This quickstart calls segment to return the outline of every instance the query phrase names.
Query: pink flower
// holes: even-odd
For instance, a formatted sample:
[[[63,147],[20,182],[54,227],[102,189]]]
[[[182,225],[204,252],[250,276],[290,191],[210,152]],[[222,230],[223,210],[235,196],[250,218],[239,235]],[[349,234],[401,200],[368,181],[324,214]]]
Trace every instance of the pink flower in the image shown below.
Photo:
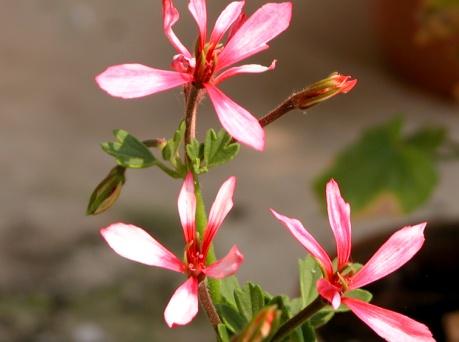
[[[259,73],[274,69],[275,61],[268,67],[254,64],[231,67],[236,63],[268,48],[267,43],[286,29],[290,23],[292,8],[291,2],[277,3],[269,3],[263,6],[247,19],[243,13],[244,1],[232,1],[223,11],[218,18],[208,40],[206,0],[189,0],[188,8],[198,25],[199,37],[194,57],[176,36],[171,27],[179,20],[179,14],[171,0],[163,0],[163,26],[165,34],[178,53],[172,59],[172,66],[175,71],[168,71],[156,69],[140,64],[125,64],[112,66],[96,77],[97,84],[112,96],[124,98],[134,98],[141,97],[183,85],[187,86],[191,84],[199,88],[205,88],[213,104],[222,125],[235,139],[257,150],[264,150],[264,132],[257,119],[245,109],[226,96],[217,86],[220,82],[241,73]],[[226,46],[220,42],[229,30]]]
[[[195,221],[196,201],[194,191],[193,174],[189,173],[185,179],[178,200],[179,215],[183,228],[185,243],[185,260],[181,261],[172,253],[141,228],[132,225],[121,223],[116,223],[100,230],[103,237],[114,251],[125,258],[148,265],[159,267],[186,274],[188,278],[174,293],[165,310],[164,317],[169,327],[188,324],[198,312],[198,284],[207,276],[214,278],[221,279],[234,274],[239,268],[244,256],[239,252],[237,246],[233,246],[227,255],[223,258],[210,265],[206,265],[206,258],[212,241],[233,204],[232,199],[236,183],[235,177],[231,177],[222,185],[212,206],[207,227],[202,240],[196,235]]]
[[[346,296],[347,290],[355,290],[382,278],[400,268],[416,254],[422,246],[424,241],[423,233],[426,223],[404,227],[392,235],[360,270],[353,274],[348,267],[351,250],[351,236],[350,207],[341,196],[338,185],[335,180],[328,181],[326,190],[329,221],[336,241],[337,249],[337,264],[334,268],[331,259],[322,246],[312,237],[298,220],[281,215],[271,209],[274,215],[318,262],[323,270],[324,277],[317,282],[317,289],[320,295],[328,301],[336,309],[343,303],[381,337],[388,341],[398,342],[403,341],[434,341],[431,333],[426,326],[412,319],[398,313]]]

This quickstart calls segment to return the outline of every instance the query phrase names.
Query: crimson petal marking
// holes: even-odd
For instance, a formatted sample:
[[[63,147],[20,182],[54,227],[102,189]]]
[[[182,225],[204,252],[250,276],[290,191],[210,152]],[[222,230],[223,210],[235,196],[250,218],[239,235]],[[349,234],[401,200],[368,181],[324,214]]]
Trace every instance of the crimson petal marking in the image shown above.
[[[322,247],[309,232],[305,229],[300,221],[296,219],[281,215],[274,210],[270,209],[271,213],[286,227],[289,231],[303,246],[313,257],[317,259],[322,266],[328,278],[333,275],[333,269],[331,261],[328,255]]]
[[[245,3],[245,1],[234,1],[229,4],[221,13],[216,22],[213,30],[211,36],[210,41],[215,47],[219,43],[222,37],[235,21],[239,18]]]
[[[100,230],[102,236],[113,250],[118,254],[126,258],[134,261],[152,266],[156,266],[178,272],[184,272],[184,267],[181,261],[172,253],[141,228],[132,225],[120,223],[116,223]]]
[[[382,338],[390,342],[430,342],[435,341],[428,327],[421,323],[399,313],[376,306],[359,300],[343,297],[342,302],[349,307],[355,315],[365,323]]]
[[[112,96],[128,99],[141,97],[176,87],[182,85],[191,81],[192,77],[187,74],[151,68],[147,66],[139,64],[125,64],[107,67],[107,69],[96,77],[96,81],[100,87]]]
[[[213,85],[208,83],[205,86],[216,111],[221,124],[230,135],[240,142],[245,144],[259,151],[264,150],[264,131],[256,118],[254,117],[246,110],[229,98]]]
[[[219,56],[217,70],[227,67],[267,48],[267,43],[286,29],[290,23],[292,12],[292,2],[285,2],[283,3],[270,3],[263,6],[259,9],[249,18],[245,21],[227,44]]]
[[[275,68],[277,60],[273,60],[273,61],[269,67],[264,66],[256,64],[251,64],[234,67],[228,69],[223,72],[214,79],[213,84],[217,84],[228,78],[232,77],[239,74],[246,73],[261,73],[272,70]]]
[[[194,191],[194,183],[193,176],[190,171],[186,176],[179,195],[178,200],[178,209],[180,218],[184,233],[185,242],[188,244],[195,240],[195,234],[196,230],[195,226],[196,204],[196,199]]]
[[[208,276],[213,278],[222,279],[229,276],[235,274],[238,270],[244,259],[243,255],[241,254],[236,245],[234,245],[225,257],[217,261],[206,268],[204,272]]]
[[[190,0],[188,6],[190,12],[194,18],[199,28],[200,36],[201,47],[203,47],[205,43],[206,39],[207,29],[207,19],[206,0]]]
[[[322,278],[317,281],[316,285],[318,293],[324,298],[331,303],[332,306],[335,310],[339,308],[341,301],[340,289],[331,284],[327,279]]]
[[[341,196],[338,184],[332,179],[327,184],[326,188],[327,206],[329,221],[336,241],[338,261],[338,270],[341,270],[347,263],[349,259],[351,251],[351,232],[350,211],[350,207]]]
[[[174,6],[172,0],[163,0],[162,2],[163,6],[162,10],[163,20],[163,29],[166,36],[177,51],[185,56],[185,57],[190,58],[192,57],[188,50],[181,42],[172,30],[172,26],[179,20],[179,14],[178,10]]]
[[[232,199],[236,184],[236,177],[231,177],[224,182],[220,188],[213,204],[210,211],[207,227],[205,231],[203,240],[202,253],[205,255],[207,255],[208,250],[212,242],[226,216],[233,206],[233,201]]]
[[[180,325],[186,325],[195,317],[198,311],[198,279],[191,277],[175,291],[168,304],[164,312],[164,317],[167,324],[170,328]]]
[[[380,279],[393,272],[402,266],[414,256],[420,249],[424,242],[424,230],[427,223],[422,223],[417,225],[404,227],[393,234],[378,250],[371,258],[349,281],[349,288],[354,289],[359,288]]]

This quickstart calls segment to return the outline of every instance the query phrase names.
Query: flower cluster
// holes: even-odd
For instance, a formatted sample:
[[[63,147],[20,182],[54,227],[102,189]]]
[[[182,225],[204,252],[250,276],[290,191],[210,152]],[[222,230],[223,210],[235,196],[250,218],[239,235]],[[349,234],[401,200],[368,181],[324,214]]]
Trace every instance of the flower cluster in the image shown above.
[[[425,241],[423,233],[426,223],[404,227],[392,235],[363,267],[354,274],[348,267],[351,251],[351,234],[350,207],[341,196],[337,183],[332,180],[328,182],[326,190],[328,217],[337,244],[337,264],[335,268],[330,258],[324,249],[297,219],[284,216],[271,209],[273,214],[318,262],[323,270],[324,277],[317,282],[317,289],[320,295],[336,309],[343,303],[356,315],[379,335],[389,341],[434,341],[428,327],[412,319],[398,313],[346,296],[348,291],[360,288],[382,278],[398,269],[411,259],[420,249]]]
[[[96,77],[99,86],[113,96],[124,98],[137,98],[180,86],[205,88],[213,104],[222,126],[237,140],[257,150],[264,150],[264,132],[257,119],[246,110],[228,97],[217,87],[219,83],[238,74],[249,73],[261,73],[275,68],[275,60],[268,67],[255,64],[250,64],[234,67],[233,65],[268,48],[267,43],[285,30],[290,25],[292,6],[291,2],[277,3],[269,3],[263,6],[247,19],[243,11],[245,1],[233,1],[222,12],[218,18],[208,40],[207,39],[207,13],[205,0],[190,0],[188,7],[198,26],[199,36],[194,55],[185,47],[175,34],[172,28],[179,18],[179,12],[174,6],[172,0],[163,0],[163,26],[165,34],[177,52],[172,61],[173,71],[160,70],[139,64],[125,64],[112,66]],[[226,32],[229,32],[225,45],[221,44]]]
[[[175,292],[165,310],[164,315],[166,322],[170,327],[187,324],[194,318],[198,311],[198,283],[207,276],[213,278],[222,279],[235,273],[243,261],[243,256],[235,245],[225,257],[208,266],[206,260],[209,248],[223,221],[233,205],[232,198],[237,180],[233,177],[229,178],[221,187],[211,208],[209,220],[204,236],[201,241],[196,232],[195,216],[196,212],[196,201],[194,190],[193,176],[190,172],[186,177],[178,198],[178,210],[183,229],[185,245],[185,260],[180,260],[172,253],[141,228],[129,224],[119,223],[112,224],[106,228],[101,229],[102,236],[116,253],[128,259],[151,266],[155,266],[167,269],[187,275],[187,280]]]

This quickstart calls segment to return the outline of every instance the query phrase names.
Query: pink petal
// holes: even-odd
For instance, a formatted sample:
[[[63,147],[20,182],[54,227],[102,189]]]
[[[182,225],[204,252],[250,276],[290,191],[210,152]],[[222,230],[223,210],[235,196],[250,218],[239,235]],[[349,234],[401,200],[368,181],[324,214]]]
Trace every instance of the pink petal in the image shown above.
[[[210,41],[214,46],[218,44],[223,36],[226,32],[231,26],[240,16],[242,10],[244,6],[245,1],[234,1],[229,4],[221,13],[216,22],[213,30],[211,36]]]
[[[195,240],[195,234],[196,230],[195,226],[196,204],[196,199],[194,191],[194,183],[193,176],[190,171],[186,176],[179,195],[178,200],[178,209],[181,222],[184,232],[185,241],[187,244]]]
[[[141,97],[176,87],[182,85],[191,81],[192,76],[187,74],[150,68],[144,65],[138,64],[124,64],[110,67],[96,77],[96,81],[100,87],[112,96],[128,99]]]
[[[354,289],[359,288],[380,279],[393,272],[402,266],[414,256],[420,249],[424,242],[424,237],[423,232],[427,223],[422,223],[417,225],[404,227],[392,235],[379,249],[372,257],[349,281],[349,288]]]
[[[347,263],[349,259],[351,251],[351,233],[350,210],[349,204],[344,201],[340,194],[340,191],[337,183],[332,179],[326,185],[327,206],[329,221],[337,244],[338,266],[338,270],[341,270]]]
[[[232,77],[238,74],[247,73],[261,73],[272,70],[275,68],[277,60],[274,60],[269,67],[264,66],[260,65],[254,64],[245,65],[237,67],[233,67],[226,70],[216,77],[212,83],[217,84],[228,78]]]
[[[183,45],[172,30],[172,26],[177,22],[179,18],[179,14],[178,10],[174,6],[172,0],[163,0],[163,26],[164,32],[166,36],[177,51],[185,56],[185,57],[190,58],[192,57],[190,53],[187,48]]]
[[[328,280],[324,279],[319,279],[316,284],[318,293],[324,298],[331,303],[333,308],[336,310],[340,306],[341,302],[341,300],[340,289],[331,284]]]
[[[219,56],[217,68],[219,70],[246,58],[267,48],[267,43],[286,29],[289,25],[292,13],[292,2],[285,2],[283,3],[270,3],[263,6],[252,15],[238,30],[227,44]]]
[[[198,282],[196,278],[190,277],[187,281],[178,288],[173,295],[166,308],[164,313],[164,317],[167,324],[170,328],[180,325],[186,325],[195,317],[198,311]]]
[[[206,256],[213,239],[217,233],[223,221],[228,213],[231,209],[233,205],[233,201],[232,199],[236,184],[236,177],[231,177],[227,180],[226,180],[220,188],[215,200],[211,208],[208,222],[207,227],[205,231],[203,240],[202,253]]]
[[[237,272],[244,259],[243,255],[240,252],[237,247],[238,246],[233,246],[227,255],[223,258],[212,264],[205,269],[205,274],[210,277],[220,279],[233,275]]]
[[[314,238],[303,226],[300,221],[295,219],[284,216],[278,213],[272,209],[270,209],[272,213],[289,231],[303,246],[313,257],[317,259],[323,268],[326,273],[327,277],[331,277],[333,274],[333,269],[331,261],[328,255],[322,247]]]
[[[189,0],[188,8],[197,23],[200,32],[200,36],[201,48],[204,47],[205,41],[206,41],[207,21],[206,0]]]
[[[100,230],[102,236],[113,250],[120,255],[128,259],[152,266],[155,266],[179,272],[184,272],[184,267],[182,263],[178,258],[142,229],[133,225],[120,223],[116,223]]]
[[[221,124],[230,135],[240,142],[260,151],[264,150],[264,131],[256,118],[252,116],[249,112],[230,99],[217,88],[210,84],[205,84],[207,91],[216,111]]]
[[[381,337],[387,341],[394,342],[428,342],[435,341],[427,326],[408,317],[398,313],[358,300],[344,297],[341,301],[348,306],[356,316],[360,318],[365,323]]]

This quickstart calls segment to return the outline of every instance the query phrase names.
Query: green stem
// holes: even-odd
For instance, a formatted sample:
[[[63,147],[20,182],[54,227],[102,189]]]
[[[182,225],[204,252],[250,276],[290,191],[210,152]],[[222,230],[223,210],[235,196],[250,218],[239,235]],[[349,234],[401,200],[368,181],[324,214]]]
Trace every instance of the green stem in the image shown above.
[[[207,216],[199,182],[198,175],[195,173],[190,160],[187,154],[186,147],[196,137],[196,132],[197,108],[201,98],[201,89],[191,85],[187,92],[187,99],[185,117],[185,122],[186,126],[185,131],[185,158],[188,168],[193,173],[196,202],[196,230],[202,240],[207,224]],[[221,296],[220,291],[220,281],[213,279],[207,279],[210,295],[213,301],[219,301]],[[216,259],[212,244],[211,244],[206,260],[207,264],[213,263]]]
[[[272,342],[280,341],[292,333],[294,329],[300,326],[304,323],[316,313],[321,309],[327,305],[319,295],[315,300],[293,317],[291,318],[282,325],[275,334],[272,339]]]

